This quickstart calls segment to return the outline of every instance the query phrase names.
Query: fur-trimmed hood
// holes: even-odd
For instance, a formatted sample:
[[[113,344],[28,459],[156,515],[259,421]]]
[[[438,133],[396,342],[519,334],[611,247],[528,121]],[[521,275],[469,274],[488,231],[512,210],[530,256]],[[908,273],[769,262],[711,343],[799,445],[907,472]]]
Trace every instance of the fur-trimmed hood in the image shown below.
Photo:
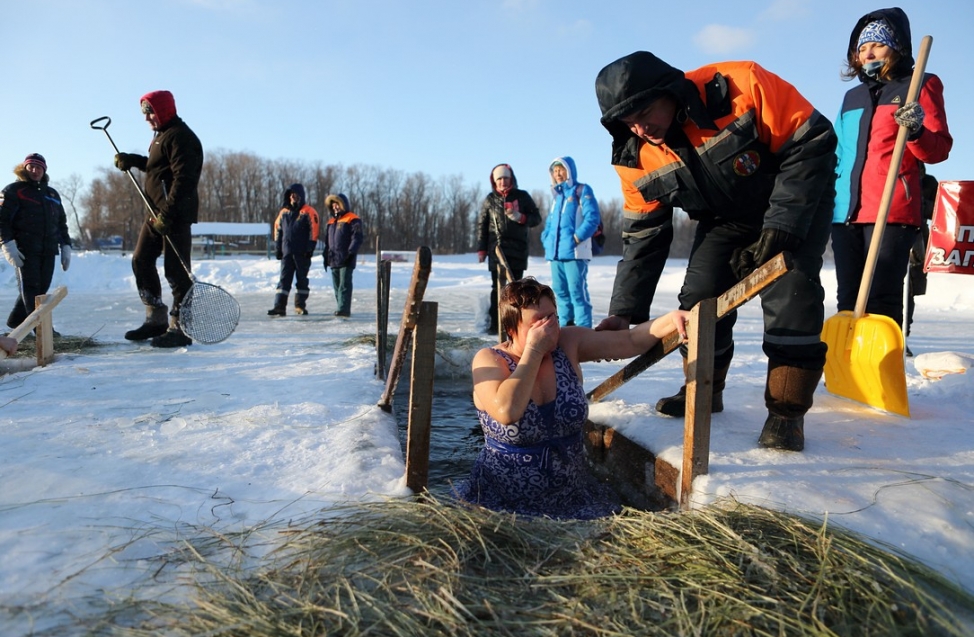
[[[350,206],[348,198],[344,194],[338,193],[340,194],[332,194],[327,196],[325,202],[325,206],[329,213],[330,214],[334,215],[332,208],[332,204],[337,202],[340,205],[342,213],[350,211]]]
[[[23,162],[14,167],[13,173],[19,181],[29,182],[33,181],[26,170],[26,163]],[[40,181],[40,183],[45,186],[49,184],[50,180],[49,174],[46,169]]]

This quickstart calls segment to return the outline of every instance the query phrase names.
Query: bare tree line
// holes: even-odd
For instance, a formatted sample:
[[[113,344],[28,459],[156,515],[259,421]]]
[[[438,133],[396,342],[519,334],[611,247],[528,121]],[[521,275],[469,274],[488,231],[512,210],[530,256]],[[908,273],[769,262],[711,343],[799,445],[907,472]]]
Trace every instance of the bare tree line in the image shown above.
[[[425,245],[438,254],[468,253],[476,250],[476,223],[486,189],[466,184],[459,175],[435,179],[424,173],[405,173],[398,170],[367,165],[325,165],[286,160],[267,160],[246,152],[219,150],[208,152],[199,187],[201,222],[267,223],[268,231],[282,205],[285,188],[294,183],[304,184],[309,202],[325,219],[324,199],[330,194],[343,193],[349,198],[352,209],[362,218],[366,233],[365,251],[369,251],[379,236],[383,250],[412,250]],[[70,219],[80,234],[73,239],[84,248],[94,248],[96,239],[121,235],[124,251],[133,248],[145,215],[144,204],[127,176],[116,170],[104,167],[86,190],[83,181],[74,174],[58,185]],[[605,255],[622,255],[621,205],[618,199],[600,202],[606,237]],[[670,256],[687,256],[692,239],[693,226],[682,213],[676,215],[676,236]],[[545,216],[550,206],[551,193],[537,189],[531,194]],[[543,256],[540,227],[531,231],[530,254]],[[263,249],[263,238],[257,238],[257,249]]]

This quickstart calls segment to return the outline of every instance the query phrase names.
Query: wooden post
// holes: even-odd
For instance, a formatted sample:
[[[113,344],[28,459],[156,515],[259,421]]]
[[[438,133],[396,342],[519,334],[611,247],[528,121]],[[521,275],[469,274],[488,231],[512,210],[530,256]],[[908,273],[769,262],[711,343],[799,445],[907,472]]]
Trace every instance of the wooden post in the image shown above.
[[[37,328],[36,347],[38,365],[45,365],[53,360],[54,351],[53,346],[53,325],[52,314],[53,310],[67,294],[67,288],[61,285],[50,294],[35,296],[35,310],[25,318],[23,322],[9,333],[9,337],[15,339],[18,343],[36,327]],[[0,361],[7,357],[6,353],[0,349]]]
[[[416,323],[431,269],[431,250],[426,246],[418,248],[411,282],[406,301],[398,337],[395,345],[392,362],[386,382],[386,387],[378,403],[379,407],[389,413],[392,409],[391,402],[410,344],[414,327]]]
[[[791,256],[787,253],[780,253],[717,298],[716,315],[719,319],[749,300],[788,271],[791,267]],[[675,329],[663,338],[656,346],[633,360],[622,369],[614,374],[588,393],[587,397],[591,403],[598,402],[630,380],[653,365],[679,347],[680,341]]]
[[[46,312],[41,314],[35,331],[36,359],[38,366],[44,366],[53,360],[54,356],[53,337],[53,321],[51,312]],[[50,295],[44,294],[35,297],[35,310],[41,309],[48,300]]]
[[[377,353],[376,376],[381,380],[386,380],[386,364],[388,333],[388,321],[391,274],[391,262],[385,258],[379,261],[377,276],[378,295],[377,304],[377,326],[376,345]]]
[[[415,493],[420,493],[427,489],[429,472],[429,456],[435,356],[436,333],[438,309],[437,303],[423,302],[421,307],[415,329],[410,387],[409,410],[406,450],[406,485]]]
[[[714,350],[717,300],[713,298],[701,301],[692,309],[688,332],[688,369],[686,389],[686,406],[682,471],[681,476],[680,505],[683,510],[689,509],[693,478],[709,472],[709,451],[711,412],[714,375]]]
[[[498,283],[496,292],[497,298],[495,299],[498,315],[492,319],[496,322],[498,329],[498,343],[503,343],[506,337],[501,327],[500,304],[500,300],[503,288],[513,280],[512,274],[508,263],[499,243],[499,233],[498,236],[498,242],[495,246],[495,254],[499,262]]]

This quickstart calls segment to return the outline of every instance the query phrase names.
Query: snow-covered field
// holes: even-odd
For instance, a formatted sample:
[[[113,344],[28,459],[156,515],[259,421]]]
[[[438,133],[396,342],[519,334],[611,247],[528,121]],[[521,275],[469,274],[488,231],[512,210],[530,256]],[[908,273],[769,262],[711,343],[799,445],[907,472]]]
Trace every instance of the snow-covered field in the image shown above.
[[[0,376],[0,634],[16,636],[95,590],[122,597],[131,583],[148,581],[149,559],[186,526],[236,529],[266,521],[301,517],[338,502],[404,495],[404,463],[394,418],[375,407],[385,385],[373,377],[374,351],[360,336],[374,334],[375,266],[371,256],[359,262],[351,320],[336,319],[329,277],[315,258],[308,316],[269,319],[279,263],[257,257],[198,261],[193,267],[199,280],[221,285],[238,297],[244,313],[236,333],[221,344],[163,351],[125,341],[121,334],[141,323],[142,315],[128,258],[81,252],[67,273],[58,272],[54,285],[66,285],[70,292],[55,312],[55,327],[64,335],[89,336],[106,345],[90,353],[59,355],[52,366]],[[724,412],[713,416],[710,473],[694,483],[695,506],[725,497],[829,520],[909,553],[974,593],[974,394],[971,373],[947,375],[940,381],[923,378],[907,360],[911,419],[884,414],[831,395],[821,385],[806,421],[807,446],[803,454],[779,453],[755,447],[764,418],[763,391],[766,362],[761,350],[761,314],[756,301],[742,309],[736,332],[736,356],[729,375]],[[679,357],[671,356],[590,409],[592,420],[615,427],[678,465],[682,442],[682,421],[656,415],[655,400],[676,390],[683,380]],[[928,295],[920,297],[910,347],[917,353],[974,351],[974,281],[959,275],[930,275]],[[438,302],[439,331],[462,337],[477,336],[484,317],[490,276],[474,255],[435,257],[425,300]],[[595,259],[589,281],[597,318],[606,312],[615,270],[613,257]],[[390,338],[394,339],[413,265],[393,263]],[[685,262],[673,261],[664,273],[653,314],[675,307]],[[472,351],[450,350],[436,358],[445,375],[467,372]],[[17,291],[11,268],[0,262],[0,311],[7,312]],[[620,368],[619,362],[584,365],[588,390]],[[834,312],[834,273],[825,271],[828,317]],[[549,281],[548,264],[533,258],[527,273]]]

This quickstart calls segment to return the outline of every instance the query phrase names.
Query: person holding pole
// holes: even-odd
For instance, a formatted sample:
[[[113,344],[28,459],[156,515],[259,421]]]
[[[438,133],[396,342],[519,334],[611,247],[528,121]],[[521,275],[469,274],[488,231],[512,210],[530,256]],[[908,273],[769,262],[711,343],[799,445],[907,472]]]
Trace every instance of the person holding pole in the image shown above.
[[[492,169],[490,176],[491,191],[486,197],[482,204],[477,227],[477,244],[478,262],[483,263],[486,259],[491,275],[491,291],[487,334],[498,334],[498,292],[504,283],[519,280],[527,268],[529,240],[528,230],[541,224],[542,218],[539,210],[532,197],[525,191],[518,189],[516,178],[510,165],[501,163]],[[505,279],[502,284],[498,283],[501,278]]]
[[[582,384],[581,362],[610,358],[629,358],[646,352],[672,331],[685,341],[689,313],[677,310],[627,330],[599,331],[583,327],[559,327],[555,295],[551,288],[529,277],[505,285],[500,298],[500,324],[505,340],[499,345],[481,349],[472,360],[473,396],[486,443],[474,464],[470,478],[458,484],[453,491],[460,499],[494,509],[527,515],[559,518],[590,519],[612,514],[620,508],[618,499],[589,472],[584,455],[583,428],[589,410]]]
[[[859,84],[846,93],[835,126],[839,138],[836,195],[831,237],[837,280],[837,306],[839,311],[852,311],[856,306],[899,127],[906,126],[909,132],[876,258],[875,269],[865,307],[865,313],[886,316],[903,326],[903,289],[909,266],[911,250],[925,222],[922,215],[921,163],[934,164],[946,160],[953,144],[945,115],[942,82],[935,74],[924,74],[918,100],[904,104],[914,67],[910,26],[907,15],[899,7],[869,12],[858,20],[850,36],[844,78],[859,80]]]
[[[140,297],[146,308],[146,317],[143,325],[124,334],[126,339],[136,341],[151,339],[152,347],[171,348],[192,345],[192,339],[179,328],[179,310],[183,298],[193,284],[189,273],[192,244],[191,225],[198,221],[198,186],[203,164],[203,150],[199,139],[177,114],[174,99],[170,91],[152,91],[140,98],[141,111],[154,134],[147,156],[123,152],[115,154],[115,166],[124,172],[136,168],[145,173],[145,193],[155,214],[146,216],[132,255],[132,265]],[[164,259],[164,272],[172,292],[172,307],[168,310],[162,299],[162,291],[156,263],[161,254]]]
[[[35,297],[48,293],[55,270],[56,258],[60,252],[61,268],[66,271],[70,265],[71,250],[66,218],[59,194],[51,187],[45,157],[33,152],[13,169],[18,180],[4,188],[0,195],[0,240],[4,257],[16,269],[19,288],[18,297],[7,319],[7,326],[13,329],[20,325],[34,309]]]

